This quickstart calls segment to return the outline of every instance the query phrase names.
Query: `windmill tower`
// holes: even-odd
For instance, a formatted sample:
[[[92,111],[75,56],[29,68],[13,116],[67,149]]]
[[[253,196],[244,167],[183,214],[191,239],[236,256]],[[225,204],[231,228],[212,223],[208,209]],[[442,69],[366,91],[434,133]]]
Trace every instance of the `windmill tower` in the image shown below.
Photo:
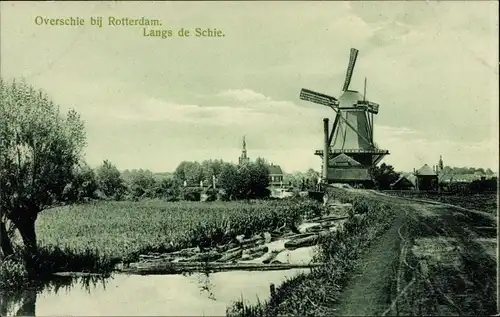
[[[350,57],[344,84],[339,98],[319,93],[306,89],[301,89],[300,99],[330,107],[335,111],[335,117],[331,131],[329,125],[329,118],[324,118],[324,150],[317,150],[314,154],[323,158],[323,183],[344,183],[370,185],[372,181],[368,171],[382,160],[384,156],[389,154],[388,150],[378,149],[374,141],[374,125],[373,116],[378,113],[379,105],[366,100],[366,77],[365,80],[364,95],[355,90],[350,90],[349,87],[358,53],[358,49],[352,48],[350,52]]]

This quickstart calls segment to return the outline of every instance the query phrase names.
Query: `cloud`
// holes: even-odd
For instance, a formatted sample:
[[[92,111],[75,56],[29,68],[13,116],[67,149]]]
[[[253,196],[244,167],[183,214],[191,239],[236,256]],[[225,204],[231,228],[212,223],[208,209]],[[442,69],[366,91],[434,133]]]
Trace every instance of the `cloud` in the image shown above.
[[[351,46],[360,50],[351,84],[352,89],[362,90],[364,77],[368,77],[368,98],[380,104],[380,112],[375,118],[375,140],[393,153],[385,159],[400,169],[410,169],[424,161],[434,162],[441,152],[449,164],[495,166],[498,126],[498,2],[331,2],[185,3],[181,2],[149,3],[139,6],[133,3],[104,4],[100,3],[1,3],[1,65],[3,78],[35,74],[27,80],[48,93],[64,109],[74,106],[86,120],[89,139],[88,158],[94,160],[111,159],[124,168],[173,169],[180,160],[221,156],[226,159],[237,160],[241,136],[246,133],[251,157],[262,154],[289,169],[319,168],[321,161],[311,153],[322,143],[322,117],[334,118],[331,109],[299,100],[299,90],[305,88],[338,96],[345,74]],[[162,19],[166,28],[208,26],[223,29],[227,34],[224,39],[178,38],[163,40],[141,37],[140,28],[42,28],[32,24],[34,16],[143,16]]]
[[[227,90],[220,92],[217,96],[225,97],[231,99],[229,100],[233,100],[246,103],[247,102],[251,102],[269,100],[269,98],[265,96],[250,89],[233,89],[231,90]]]

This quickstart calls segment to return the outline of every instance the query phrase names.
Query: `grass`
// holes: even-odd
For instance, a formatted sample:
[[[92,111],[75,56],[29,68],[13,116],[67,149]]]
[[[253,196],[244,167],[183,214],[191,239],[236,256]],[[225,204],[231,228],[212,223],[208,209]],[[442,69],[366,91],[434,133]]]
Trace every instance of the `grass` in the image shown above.
[[[465,194],[458,194],[423,192],[411,192],[396,191],[392,192],[387,192],[393,195],[414,198],[426,199],[454,205],[469,209],[477,210],[495,214],[497,210],[497,198],[498,196],[496,192],[475,193]]]
[[[332,189],[334,198],[343,202],[349,202],[353,204],[356,216],[352,215],[345,225],[343,230],[337,231],[326,237],[319,242],[320,252],[316,260],[325,263],[324,266],[314,269],[308,274],[302,274],[286,281],[276,289],[276,293],[269,300],[255,305],[247,306],[243,300],[235,302],[227,311],[227,316],[252,316],[299,315],[303,316],[322,315],[332,315],[332,307],[337,303],[342,290],[346,285],[355,267],[357,259],[364,249],[391,226],[394,216],[393,209],[389,205],[381,203],[371,198],[359,196],[345,191]]]
[[[248,236],[278,228],[284,224],[298,221],[303,214],[312,212],[316,214],[320,207],[317,202],[307,199],[291,199],[282,201],[267,200],[244,202],[166,202],[157,200],[134,202],[98,202],[53,208],[42,212],[39,216],[36,225],[39,247],[39,251],[30,278],[34,279],[58,271],[95,272],[109,272],[117,262],[131,262],[138,259],[139,254],[151,252],[167,252],[197,246],[204,248],[225,244],[232,241],[241,234]],[[24,283],[26,275],[22,268],[23,258],[19,255],[11,261],[5,261],[0,268],[2,275],[1,283],[14,283],[16,276],[20,284]]]
[[[488,316],[496,313],[496,287],[495,283],[496,271],[496,265],[494,256],[490,256],[477,241],[478,237],[471,228],[470,219],[457,217],[451,210],[437,209],[434,216],[417,216],[409,221],[409,234],[413,247],[408,251],[406,268],[407,284],[412,277],[415,283],[400,301],[398,308],[400,315],[474,315]]]

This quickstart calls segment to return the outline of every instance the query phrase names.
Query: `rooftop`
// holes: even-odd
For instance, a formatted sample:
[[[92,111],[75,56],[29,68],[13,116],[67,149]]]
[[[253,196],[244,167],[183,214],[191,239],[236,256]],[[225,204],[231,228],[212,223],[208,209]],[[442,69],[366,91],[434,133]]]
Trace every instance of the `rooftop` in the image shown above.
[[[274,175],[282,175],[283,173],[283,172],[280,166],[272,164],[268,166],[268,168],[269,174]]]
[[[433,170],[433,169],[426,164],[424,164],[421,168],[416,171],[415,174],[421,176],[437,176],[437,175]]]

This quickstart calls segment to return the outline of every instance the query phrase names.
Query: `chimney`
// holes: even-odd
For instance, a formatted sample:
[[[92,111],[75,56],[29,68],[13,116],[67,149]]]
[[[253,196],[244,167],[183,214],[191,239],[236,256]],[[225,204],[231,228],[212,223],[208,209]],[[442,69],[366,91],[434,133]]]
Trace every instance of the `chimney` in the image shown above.
[[[323,169],[322,171],[323,173],[322,177],[325,183],[328,183],[327,178],[328,180],[328,172],[329,152],[329,121],[328,117],[323,119],[324,127],[324,140],[323,161]]]

